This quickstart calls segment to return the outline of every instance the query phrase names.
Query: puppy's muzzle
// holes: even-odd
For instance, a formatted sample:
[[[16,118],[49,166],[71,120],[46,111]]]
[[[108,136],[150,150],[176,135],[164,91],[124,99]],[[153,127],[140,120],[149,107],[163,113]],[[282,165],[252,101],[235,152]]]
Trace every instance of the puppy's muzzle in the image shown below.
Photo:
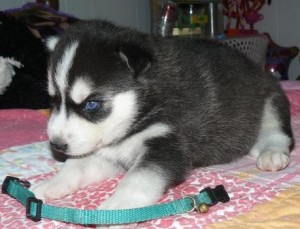
[[[51,149],[57,151],[61,153],[66,153],[66,152],[68,148],[68,144],[67,144],[63,142],[58,140],[53,140],[55,141],[50,141],[50,143]]]

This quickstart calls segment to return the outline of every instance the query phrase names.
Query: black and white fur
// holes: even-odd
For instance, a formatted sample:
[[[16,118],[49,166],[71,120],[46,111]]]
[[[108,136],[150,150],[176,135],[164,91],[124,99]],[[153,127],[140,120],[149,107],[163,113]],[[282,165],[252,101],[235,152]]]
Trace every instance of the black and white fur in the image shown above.
[[[94,182],[98,182],[122,172],[127,172],[111,197],[98,208],[105,209],[117,209],[137,207],[154,204],[168,188],[183,181],[189,173],[195,167],[231,162],[249,153],[257,159],[258,169],[275,171],[285,168],[289,163],[290,151],[293,145],[293,138],[290,123],[289,103],[276,80],[262,72],[261,68],[239,52],[216,41],[189,39],[166,39],[149,36],[127,28],[119,27],[104,21],[95,20],[77,23],[61,36],[49,39],[48,46],[52,53],[49,63],[49,81],[48,90],[53,102],[52,112],[48,126],[48,133],[52,149],[70,156],[63,168],[51,179],[32,188],[37,198],[48,199],[60,198]],[[92,102],[98,105],[96,109],[87,109]]]

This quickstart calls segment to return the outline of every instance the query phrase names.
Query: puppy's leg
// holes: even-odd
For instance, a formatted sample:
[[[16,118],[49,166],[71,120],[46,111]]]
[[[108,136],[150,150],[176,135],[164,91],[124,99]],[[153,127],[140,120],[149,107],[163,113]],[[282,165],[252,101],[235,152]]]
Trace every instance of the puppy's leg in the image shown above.
[[[282,111],[288,113],[285,115],[280,115],[278,111],[278,107],[275,107],[270,100],[265,104],[263,116],[261,124],[258,138],[255,144],[249,153],[257,159],[257,167],[262,170],[273,171],[284,169],[289,163],[290,151],[290,147],[293,143],[293,139],[292,134],[290,128],[290,121],[289,117],[288,106],[286,107],[287,111]]]
[[[99,207],[101,209],[126,209],[147,206],[155,203],[171,185],[182,182],[191,168],[190,166],[189,159],[182,154],[181,149],[176,142],[176,137],[169,136],[164,138],[159,138],[147,141],[146,145],[147,151],[130,169],[124,178],[120,182],[116,189],[114,194]]]
[[[162,195],[165,190],[167,183],[166,177],[162,176],[163,172],[159,167],[153,165],[146,168],[137,168],[127,173],[127,174],[120,182],[113,195],[101,205],[99,209],[120,209],[133,208],[145,206],[150,205],[159,199]]]
[[[39,184],[32,186],[31,190],[35,195],[39,199],[58,199],[75,192],[80,188],[88,185],[102,180],[109,177],[114,176],[118,172],[118,168],[117,168],[112,164],[102,159],[103,160],[98,159],[96,154],[88,157],[79,159],[68,159],[65,163],[62,169],[52,178]]]

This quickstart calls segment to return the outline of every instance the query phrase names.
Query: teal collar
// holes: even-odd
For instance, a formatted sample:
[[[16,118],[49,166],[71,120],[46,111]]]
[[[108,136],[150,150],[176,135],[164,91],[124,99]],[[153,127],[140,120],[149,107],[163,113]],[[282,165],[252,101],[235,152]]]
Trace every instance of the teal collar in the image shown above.
[[[34,221],[38,221],[44,218],[77,224],[101,225],[122,224],[141,222],[154,219],[166,217],[172,215],[180,214],[196,210],[202,213],[207,212],[210,206],[212,206],[220,202],[225,203],[229,201],[230,199],[223,185],[219,185],[214,188],[205,188],[198,195],[185,196],[180,199],[166,203],[140,208],[117,210],[87,210],[71,208],[58,207],[50,205],[44,204],[42,200],[37,199],[32,192],[28,190],[31,184],[27,181],[23,181],[14,177],[7,176],[2,185],[2,193],[7,194],[16,199],[26,207],[26,217]]]

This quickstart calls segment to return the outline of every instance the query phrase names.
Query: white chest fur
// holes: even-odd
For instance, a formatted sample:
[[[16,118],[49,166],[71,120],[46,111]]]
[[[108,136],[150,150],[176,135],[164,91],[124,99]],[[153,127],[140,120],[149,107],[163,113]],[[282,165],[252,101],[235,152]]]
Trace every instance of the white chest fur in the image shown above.
[[[102,157],[114,163],[120,163],[124,165],[128,168],[135,164],[147,151],[147,148],[144,142],[152,138],[164,136],[170,132],[170,128],[168,125],[161,123],[157,123],[150,126],[144,130],[138,133],[131,136],[120,143],[120,144],[113,146],[102,148],[97,154]]]

